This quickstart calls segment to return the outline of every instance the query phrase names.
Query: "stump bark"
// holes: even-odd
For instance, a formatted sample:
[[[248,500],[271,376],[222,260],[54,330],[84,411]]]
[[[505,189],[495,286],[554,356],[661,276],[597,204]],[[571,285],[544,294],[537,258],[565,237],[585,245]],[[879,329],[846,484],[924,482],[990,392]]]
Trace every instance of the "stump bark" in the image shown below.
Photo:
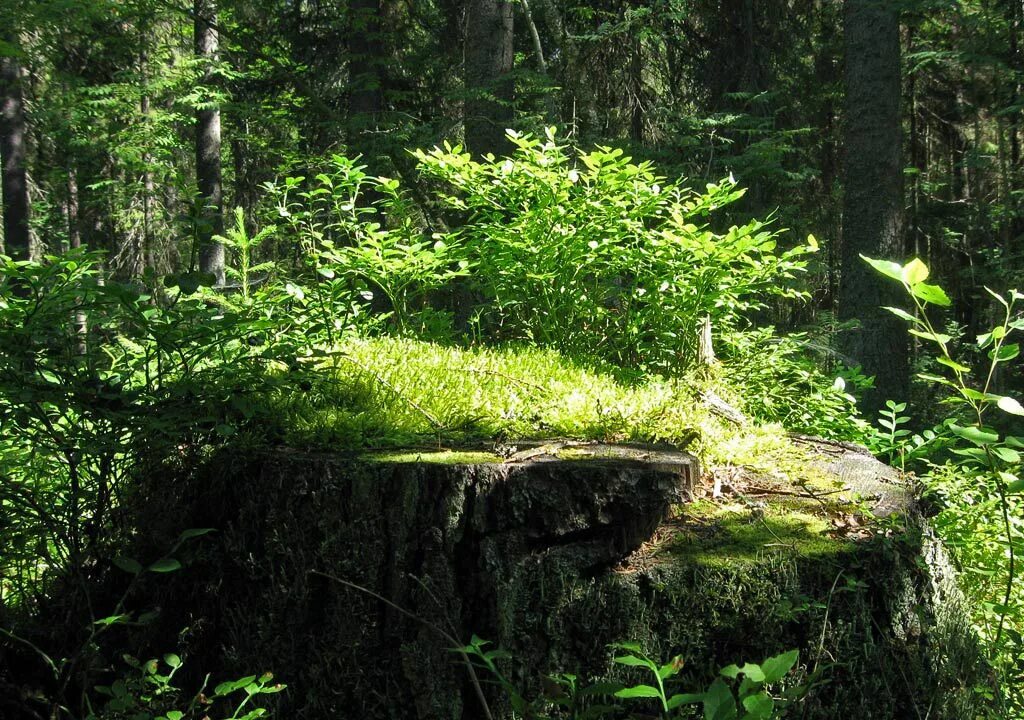
[[[941,553],[914,513],[904,487],[872,487],[873,503],[902,497],[900,538],[880,543],[831,538],[773,511],[725,522],[700,516],[701,503],[689,503],[701,474],[694,456],[664,448],[556,443],[526,448],[508,458],[477,452],[417,452],[357,457],[292,452],[224,453],[187,477],[152,488],[136,511],[147,537],[174,538],[186,516],[191,527],[215,527],[220,531],[196,547],[182,572],[153,589],[152,601],[165,609],[157,630],[144,641],[155,651],[170,651],[179,640],[193,670],[243,674],[272,670],[288,687],[279,710],[285,717],[460,720],[484,717],[465,668],[440,630],[465,642],[474,634],[510,651],[506,676],[527,694],[538,693],[547,673],[568,672],[595,680],[616,677],[608,642],[638,641],[656,658],[684,655],[691,691],[726,663],[752,661],[795,647],[802,648],[801,673],[829,667],[830,679],[808,705],[808,718],[826,718],[855,707],[863,718],[911,717],[918,704],[951,710],[932,717],[954,717],[967,708],[961,688],[978,666],[976,649],[951,579],[938,570]],[[489,701],[500,716],[504,699],[491,693]],[[826,468],[838,459],[825,450],[818,458]],[[763,524],[775,537],[750,534]]]

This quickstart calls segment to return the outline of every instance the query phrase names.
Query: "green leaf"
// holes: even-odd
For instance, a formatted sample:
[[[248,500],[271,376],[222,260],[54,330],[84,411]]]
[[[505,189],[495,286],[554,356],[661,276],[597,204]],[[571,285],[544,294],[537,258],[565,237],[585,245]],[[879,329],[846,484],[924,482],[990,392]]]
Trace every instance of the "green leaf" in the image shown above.
[[[1016,358],[1019,354],[1020,349],[1018,344],[1012,343],[1002,345],[998,348],[998,352],[994,349],[988,353],[988,357],[999,362],[1005,362]]]
[[[210,533],[215,532],[215,528],[191,528],[183,531],[179,536],[176,543],[181,543],[187,540],[205,535]]]
[[[615,696],[621,698],[661,698],[661,693],[657,688],[647,685],[638,685],[631,687],[625,688],[615,692]]]
[[[704,695],[703,710],[705,720],[733,720],[738,716],[734,697],[731,691],[721,678],[716,678],[709,687]]]
[[[772,716],[774,709],[774,700],[764,692],[760,692],[743,698],[742,704],[749,714],[748,718],[759,720],[769,720]]]
[[[654,664],[647,660],[631,655],[613,657],[614,662],[622,665],[636,667],[646,667],[654,669]]]
[[[970,371],[970,368],[943,356],[935,358],[937,362],[954,370],[961,373],[965,373]]]
[[[984,289],[995,299],[1002,305],[1008,308],[1009,306],[1007,302],[1004,297],[1003,297],[986,286]]]
[[[163,657],[164,662],[173,669],[180,667],[182,663],[180,657],[175,654],[165,654]]]
[[[681,656],[676,656],[667,663],[657,669],[657,675],[662,681],[677,674],[682,668],[684,664],[682,660]]]
[[[761,666],[756,664],[748,663],[741,668],[742,673],[753,682],[765,682],[766,676]]]
[[[721,675],[735,680],[741,673],[754,682],[763,682],[766,678],[760,665],[750,663],[746,663],[741,668],[734,665],[730,665],[720,670]]]
[[[972,447],[970,448],[952,448],[950,452],[963,457],[969,457],[981,464],[985,464],[987,460],[987,455],[984,449],[976,447]]]
[[[115,566],[124,571],[134,575],[137,575],[142,572],[143,568],[139,562],[131,558],[123,556],[115,556],[112,561]]]
[[[999,434],[992,432],[988,432],[978,427],[974,426],[963,427],[954,424],[950,426],[952,431],[957,435],[965,439],[978,445],[983,445],[998,442],[999,438]]]
[[[903,282],[903,267],[898,263],[885,260],[877,260],[860,255],[861,259],[868,263],[877,271],[886,276],[898,281]]]
[[[908,284],[914,286],[924,281],[929,276],[929,271],[926,265],[920,259],[915,258],[902,268],[901,275],[902,280]]]
[[[147,569],[152,572],[165,573],[177,571],[182,567],[179,561],[173,558],[164,558],[150,565]]]
[[[945,307],[951,306],[951,302],[949,298],[941,287],[924,283],[920,283],[911,287],[911,290],[915,297],[925,302]]]
[[[682,694],[676,694],[669,698],[666,703],[669,710],[672,710],[682,705],[687,704],[702,703],[705,698],[705,694],[702,693],[698,694],[684,693]]]
[[[1007,396],[1003,396],[998,400],[997,405],[1002,411],[1015,415],[1024,415],[1024,407],[1015,399]]]
[[[926,381],[955,387],[955,383],[948,378],[926,373],[920,373],[916,376]]]
[[[1014,464],[1019,463],[1021,458],[1020,453],[1013,449],[1008,447],[993,447],[991,450],[995,456],[1007,463]]]
[[[883,306],[884,309],[905,320],[914,324],[921,324],[922,321],[918,318],[904,310],[900,308],[889,306]]]
[[[183,712],[175,710],[171,710],[166,713],[167,720],[182,720],[184,716]]]
[[[734,664],[730,664],[720,670],[720,674],[731,679],[736,679],[741,671],[738,666]]]
[[[941,333],[933,333],[929,331],[923,331],[912,328],[907,331],[912,335],[942,344],[948,343],[953,339],[949,335]]]
[[[761,663],[761,668],[765,677],[765,682],[772,683],[779,681],[793,668],[797,661],[799,655],[798,650],[793,650],[768,659]]]

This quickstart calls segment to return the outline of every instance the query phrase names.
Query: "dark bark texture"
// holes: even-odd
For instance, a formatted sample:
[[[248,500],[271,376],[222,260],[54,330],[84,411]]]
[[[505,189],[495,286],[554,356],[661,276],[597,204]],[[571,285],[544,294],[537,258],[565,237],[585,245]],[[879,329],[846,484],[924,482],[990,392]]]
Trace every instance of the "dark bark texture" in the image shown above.
[[[201,207],[198,228],[199,256],[200,271],[216,275],[216,285],[223,285],[225,280],[225,252],[222,244],[213,240],[213,235],[222,235],[224,231],[221,162],[221,127],[219,106],[209,101],[196,112],[196,169],[199,199]],[[209,87],[215,82],[214,67],[218,57],[218,34],[216,28],[216,5],[214,0],[195,0],[194,8],[195,24],[194,28],[195,52],[204,64],[201,82],[204,87]]]
[[[29,208],[29,199],[25,161],[26,124],[24,112],[20,62],[14,57],[2,57],[0,61],[0,159],[2,163],[3,245],[7,254],[16,259],[28,259],[30,251]]]
[[[349,54],[349,78],[350,92],[349,109],[353,120],[359,125],[368,128],[383,108],[381,73],[383,61],[381,27],[381,0],[352,0],[349,7],[350,17],[348,44]]]
[[[893,4],[874,0],[845,0],[844,31],[846,45],[844,142],[845,152],[840,293],[838,307],[840,320],[856,320],[860,326],[843,334],[840,346],[851,361],[862,366],[865,373],[875,377],[875,387],[862,401],[870,417],[887,399],[906,400],[909,389],[908,344],[905,323],[881,308],[906,302],[899,287],[870,268],[859,256],[901,261],[904,257],[902,225],[903,195],[901,155],[901,113],[900,40],[898,11]]]
[[[467,148],[473,153],[479,155],[490,153],[501,154],[509,148],[504,132],[511,127],[512,117],[513,85],[510,76],[514,61],[513,44],[514,31],[513,3],[501,0],[470,0],[467,9],[465,48],[465,83],[468,96],[465,102],[465,137]]]
[[[351,0],[347,43],[349,52],[349,114],[347,122],[350,155],[361,155],[370,175],[385,173],[381,155],[385,152],[390,136],[379,131],[384,104],[385,53],[381,24],[381,0]],[[362,201],[369,206],[376,203],[383,198],[375,187],[367,186],[362,189]]]

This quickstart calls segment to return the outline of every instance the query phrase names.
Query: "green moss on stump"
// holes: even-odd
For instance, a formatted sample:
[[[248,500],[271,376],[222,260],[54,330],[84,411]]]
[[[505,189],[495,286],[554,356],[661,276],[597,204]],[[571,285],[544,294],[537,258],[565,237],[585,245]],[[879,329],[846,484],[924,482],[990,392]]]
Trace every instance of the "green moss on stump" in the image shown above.
[[[671,539],[658,549],[657,557],[669,556],[688,559],[698,564],[716,566],[753,563],[766,556],[795,557],[834,557],[854,550],[854,543],[829,536],[832,525],[804,503],[768,503],[751,507],[740,504],[719,504],[699,500],[683,508],[678,524],[666,529],[676,528]]]
[[[437,450],[439,451],[409,451],[370,453],[363,456],[365,460],[376,463],[420,463],[450,465],[470,465],[494,463],[502,463],[502,458],[493,453],[478,451]]]

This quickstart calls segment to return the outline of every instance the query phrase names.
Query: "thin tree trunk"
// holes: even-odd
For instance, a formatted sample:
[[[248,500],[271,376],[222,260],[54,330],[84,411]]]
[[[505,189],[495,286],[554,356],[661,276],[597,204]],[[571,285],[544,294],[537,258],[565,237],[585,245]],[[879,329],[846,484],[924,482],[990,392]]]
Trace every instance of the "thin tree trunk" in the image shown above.
[[[143,223],[142,254],[143,272],[147,267],[155,271],[156,267],[152,228],[153,224],[152,207],[154,192],[154,186],[151,168],[152,162],[152,157],[147,148],[142,157],[143,169]],[[151,120],[150,98],[146,87],[148,67],[148,56],[144,49],[140,56],[140,62],[143,87],[143,92],[140,99],[140,112],[145,126],[149,127]]]
[[[77,171],[73,165],[67,169],[67,216],[69,245],[71,249],[77,249],[81,247],[81,234],[79,220],[79,195],[78,188]]]
[[[521,6],[522,6],[524,18],[527,24],[536,57],[539,70],[541,74],[547,74],[547,66],[544,55],[542,42],[537,28],[533,18],[531,10],[527,0],[519,0]]]
[[[879,276],[861,259],[861,255],[901,261],[905,253],[902,240],[901,91],[899,18],[893,5],[872,0],[846,0],[844,9],[846,113],[844,139],[845,156],[842,234],[842,271],[839,308],[840,320],[857,320],[861,326],[843,335],[843,351],[868,374],[875,377],[875,388],[863,398],[864,409],[871,415],[881,407],[886,399],[906,400],[909,390],[908,341],[902,322],[880,307],[904,302],[893,282]]]
[[[383,79],[384,58],[381,31],[381,0],[351,0],[348,45],[350,55],[349,64],[349,146],[356,153],[361,154],[371,176],[383,173],[379,160],[381,147],[377,140],[377,126],[384,108]],[[382,198],[375,188],[367,186],[361,190],[362,202],[369,205],[375,204]]]
[[[839,66],[834,57],[836,31],[833,13],[825,14],[824,0],[816,0],[814,10],[815,16],[820,19],[814,25],[819,44],[814,49],[815,78],[819,87],[829,86],[837,82]],[[824,198],[833,199],[839,166],[836,147],[836,110],[832,101],[820,103],[817,115],[817,124],[820,129],[822,138],[820,147],[821,191]],[[827,243],[827,277],[828,307],[834,311],[838,299],[839,251],[838,243],[834,240]],[[829,232],[825,237],[835,238],[839,236],[839,219],[835,203],[828,202],[825,229]]]
[[[630,132],[632,143],[641,144],[644,138],[643,76],[643,70],[642,41],[639,36],[635,38],[630,67],[631,91],[630,106],[631,110],[630,127]]]
[[[79,222],[79,197],[77,171],[72,164],[67,171],[67,216],[69,248],[75,251],[81,247],[81,232]],[[86,312],[81,309],[75,309],[72,321],[72,327],[76,340],[76,354],[82,358],[87,354],[87,335],[88,329]]]
[[[350,98],[349,109],[363,127],[369,127],[383,108],[382,84],[380,79],[381,51],[380,21],[381,7],[380,0],[350,0],[350,28],[348,44],[350,54],[349,67]]]
[[[1019,36],[1021,24],[1021,0],[1009,0],[1010,10],[1009,44],[1010,66],[1013,71],[1012,98],[1012,104],[1017,105],[1024,100],[1022,96],[1021,74],[1024,70],[1019,42]],[[1011,157],[1011,171],[1015,174],[1019,167],[1021,156],[1019,133],[1022,109],[1018,107],[1009,116],[1010,149]]]
[[[218,286],[223,285],[225,280],[225,254],[223,245],[212,238],[223,233],[223,210],[221,164],[221,137],[220,108],[214,103],[206,102],[196,113],[196,174],[201,207],[198,232],[199,250],[199,267],[202,272],[214,274]],[[204,87],[210,87],[214,82],[214,66],[218,57],[218,36],[216,28],[216,0],[195,0],[194,8],[195,22],[194,28],[195,52],[204,65],[201,81]]]
[[[467,27],[465,43],[465,84],[469,96],[465,102],[465,137],[467,148],[472,152],[479,155],[490,153],[500,154],[509,148],[504,132],[511,125],[513,88],[509,75],[513,67],[513,4],[505,0],[469,0],[467,11]]]
[[[232,207],[242,207],[248,224],[248,219],[250,218],[253,204],[250,197],[247,169],[246,146],[241,137],[233,137],[231,141],[231,154],[233,166],[234,182],[234,195]],[[243,127],[237,130],[242,134],[247,134],[247,129]]]
[[[13,57],[1,57],[0,62],[0,162],[2,166],[3,244],[0,249],[6,248],[6,253],[15,259],[28,259],[30,254],[29,199],[26,169],[26,125],[23,103],[23,94],[20,63]]]

